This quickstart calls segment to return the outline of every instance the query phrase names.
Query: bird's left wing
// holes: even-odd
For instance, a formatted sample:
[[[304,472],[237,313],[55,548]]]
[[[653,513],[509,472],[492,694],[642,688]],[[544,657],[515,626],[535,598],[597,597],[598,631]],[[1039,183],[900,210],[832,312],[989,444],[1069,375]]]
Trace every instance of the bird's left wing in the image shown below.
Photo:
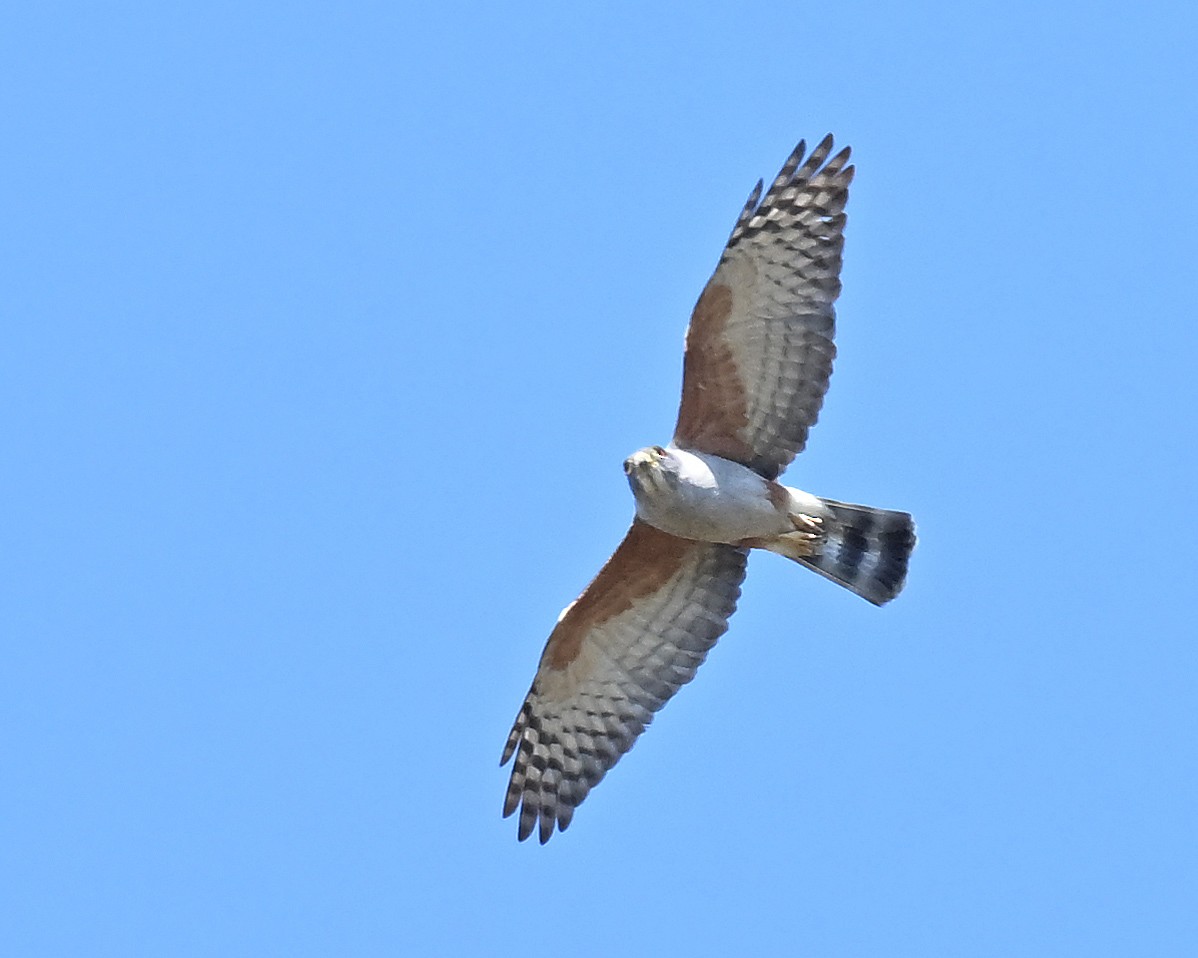
[[[520,810],[518,834],[521,841],[538,829],[541,843],[570,823],[574,809],[631,746],[653,716],[682,685],[690,681],[734,611],[745,572],[747,551],[733,546],[678,539],[635,519],[626,537],[589,587],[561,616],[546,645],[534,682],[510,733],[501,764],[516,756],[504,805],[504,817]]]

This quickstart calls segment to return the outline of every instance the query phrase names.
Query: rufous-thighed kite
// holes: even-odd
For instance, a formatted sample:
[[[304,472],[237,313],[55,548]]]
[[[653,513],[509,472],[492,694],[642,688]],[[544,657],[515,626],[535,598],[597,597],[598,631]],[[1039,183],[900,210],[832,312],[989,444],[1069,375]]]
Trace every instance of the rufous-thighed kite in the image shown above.
[[[516,756],[504,805],[504,817],[519,809],[519,839],[538,831],[541,843],[570,824],[575,809],[632,744],[655,714],[693,675],[726,626],[736,606],[750,549],[766,549],[798,562],[880,606],[901,590],[916,536],[910,515],[824,499],[776,481],[805,443],[828,387],[834,353],[834,303],[839,293],[846,200],[853,172],[847,147],[828,160],[834,142],[829,134],[807,158],[801,141],[763,198],[759,181],[736,222],[720,261],[694,308],[686,338],[681,405],[672,442],[639,450],[623,463],[637,506],[630,531],[592,583],[561,615],[547,642],[534,681],[508,738],[501,764]]]

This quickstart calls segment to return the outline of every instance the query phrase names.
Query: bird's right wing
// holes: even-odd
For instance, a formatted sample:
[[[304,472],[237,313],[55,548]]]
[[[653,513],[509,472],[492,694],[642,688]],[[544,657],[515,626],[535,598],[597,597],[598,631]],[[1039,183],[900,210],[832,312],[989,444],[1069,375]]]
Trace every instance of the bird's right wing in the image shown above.
[[[834,302],[838,296],[848,187],[853,175],[847,147],[829,159],[833,138],[829,135],[804,159],[805,145],[800,143],[761,200],[761,182],[749,197],[717,266],[694,309],[687,334],[682,398],[674,440],[679,447],[707,452],[742,463],[769,479],[776,478],[804,446],[809,428],[815,423],[828,385],[834,354]]]
[[[630,747],[654,715],[681,686],[690,681],[734,611],[745,572],[747,551],[733,546],[679,539],[635,519],[626,537],[589,587],[562,615],[545,648],[537,674],[508,738],[501,764],[516,756],[504,805],[504,817],[520,810],[518,834],[521,841],[538,829],[541,843],[570,823],[575,808]]]

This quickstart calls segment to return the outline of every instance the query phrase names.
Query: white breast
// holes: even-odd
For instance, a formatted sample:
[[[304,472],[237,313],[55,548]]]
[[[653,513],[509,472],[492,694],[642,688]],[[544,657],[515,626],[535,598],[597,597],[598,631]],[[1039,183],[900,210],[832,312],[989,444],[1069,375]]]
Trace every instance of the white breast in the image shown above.
[[[791,528],[789,520],[768,497],[769,485],[765,479],[740,464],[715,456],[670,447],[669,451],[680,463],[678,481],[637,492],[637,513],[643,520],[666,532],[686,538],[733,543],[749,538],[774,536]]]

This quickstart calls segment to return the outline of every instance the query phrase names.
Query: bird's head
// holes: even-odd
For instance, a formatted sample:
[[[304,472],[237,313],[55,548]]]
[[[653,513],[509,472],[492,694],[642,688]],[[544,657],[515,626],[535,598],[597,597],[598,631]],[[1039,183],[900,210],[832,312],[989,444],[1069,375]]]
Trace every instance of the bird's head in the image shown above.
[[[634,492],[652,490],[676,478],[678,474],[679,464],[676,458],[664,447],[656,445],[644,448],[634,453],[625,460],[623,466],[625,473]]]

